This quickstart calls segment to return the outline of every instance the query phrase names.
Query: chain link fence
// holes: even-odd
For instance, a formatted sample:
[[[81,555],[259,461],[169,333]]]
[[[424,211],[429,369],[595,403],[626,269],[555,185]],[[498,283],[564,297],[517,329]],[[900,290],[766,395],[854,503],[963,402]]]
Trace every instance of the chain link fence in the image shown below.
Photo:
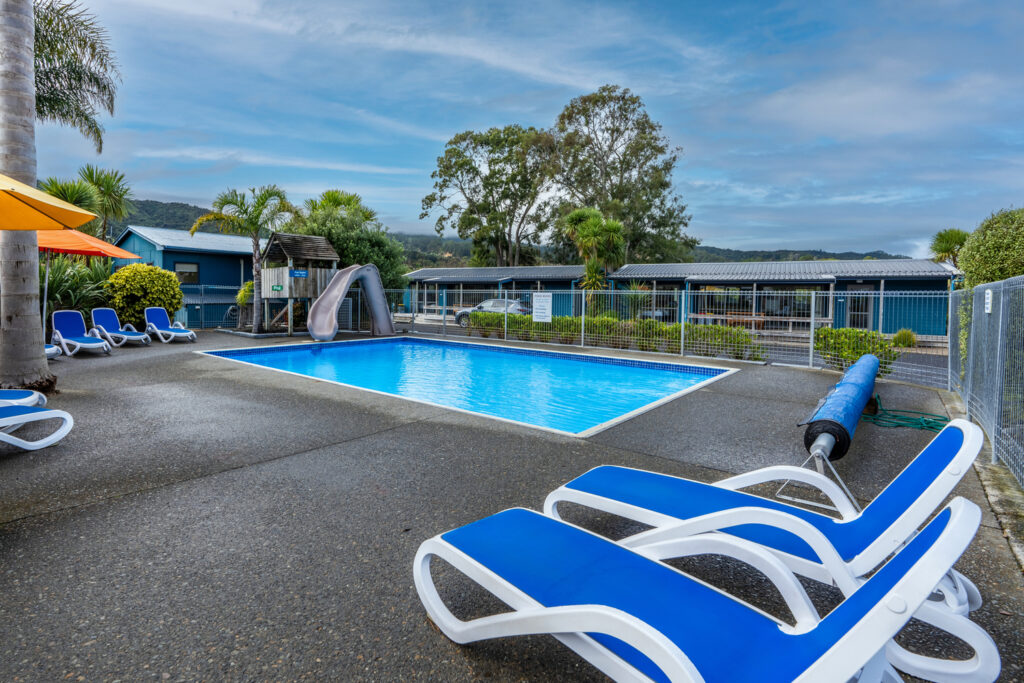
[[[1024,485],[1024,276],[1002,281],[954,292],[950,302],[950,321],[949,388],[959,393],[963,399],[969,416],[984,428],[992,444],[993,458],[1005,464]]]

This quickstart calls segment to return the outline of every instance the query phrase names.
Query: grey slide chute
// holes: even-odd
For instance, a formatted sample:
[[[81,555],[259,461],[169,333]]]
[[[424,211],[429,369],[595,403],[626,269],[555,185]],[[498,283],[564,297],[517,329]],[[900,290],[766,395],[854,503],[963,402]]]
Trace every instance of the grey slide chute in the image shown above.
[[[369,308],[373,335],[392,335],[396,333],[385,293],[378,269],[374,264],[360,265],[356,264],[338,271],[321,294],[313,303],[308,314],[307,329],[313,338],[320,341],[332,340],[338,331],[338,311],[351,285],[357,281],[360,283]]]

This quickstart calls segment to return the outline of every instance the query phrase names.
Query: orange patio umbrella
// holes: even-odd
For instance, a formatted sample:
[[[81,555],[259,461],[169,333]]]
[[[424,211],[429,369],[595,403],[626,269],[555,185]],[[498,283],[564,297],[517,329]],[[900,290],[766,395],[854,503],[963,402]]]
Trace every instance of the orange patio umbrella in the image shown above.
[[[0,230],[35,230],[39,231],[62,230],[66,228],[77,228],[94,219],[96,215],[64,201],[51,196],[36,188],[4,175],[0,174]]]
[[[48,295],[49,261],[49,254],[53,252],[126,259],[141,259],[141,257],[102,240],[73,229],[39,231],[37,235],[39,249],[46,252],[46,273],[44,286],[42,318],[45,329]]]

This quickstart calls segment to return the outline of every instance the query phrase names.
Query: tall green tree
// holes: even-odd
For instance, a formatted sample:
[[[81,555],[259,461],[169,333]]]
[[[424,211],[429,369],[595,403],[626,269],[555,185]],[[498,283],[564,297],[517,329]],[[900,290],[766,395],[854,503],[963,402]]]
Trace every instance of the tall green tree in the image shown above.
[[[1024,275],[1024,209],[1007,209],[993,214],[981,223],[969,237],[959,254],[960,266],[964,272],[964,285],[968,288],[1017,276]]]
[[[50,391],[57,381],[49,370],[44,354],[39,292],[38,243],[35,231],[2,230],[0,234],[0,387],[23,386]],[[34,38],[32,0],[0,0],[0,131],[0,172],[24,183],[35,186],[36,181],[35,122],[36,107],[33,60]]]
[[[339,256],[341,268],[356,264],[374,263],[379,270],[383,286],[387,289],[397,289],[405,286],[404,274],[406,270],[404,249],[401,243],[391,237],[373,209],[365,205],[359,195],[338,190],[328,190],[319,197],[305,202],[305,212],[287,225],[284,229],[294,233],[323,236],[329,240]]]
[[[682,148],[671,147],[659,124],[651,119],[640,97],[619,86],[605,85],[596,92],[573,99],[559,115],[554,128],[558,162],[555,180],[560,196],[547,205],[548,223],[555,228],[551,238],[557,253],[560,247],[564,252],[571,239],[560,231],[561,220],[576,206],[594,206],[604,215],[621,223],[624,242],[624,257],[628,262],[677,261],[688,259],[698,241],[684,232],[690,219],[683,201],[672,189],[672,176]]]
[[[252,241],[252,262],[254,287],[253,298],[253,333],[261,331],[262,323],[260,239],[278,229],[298,211],[288,200],[285,191],[274,184],[250,189],[248,194],[233,189],[220,193],[213,202],[213,211],[197,218],[190,231],[194,235],[204,224],[213,223],[223,233],[249,236]]]
[[[102,169],[92,164],[88,164],[79,169],[79,177],[95,189],[98,200],[96,212],[99,216],[99,228],[97,236],[103,239],[110,241],[112,237],[110,233],[110,220],[119,221],[125,219],[133,208],[131,201],[132,193],[123,173],[110,169]]]
[[[113,114],[119,74],[115,58],[109,46],[109,36],[93,16],[73,0],[36,0],[34,4],[34,58],[35,106],[37,119],[74,127],[95,145],[97,152],[102,152],[104,130],[98,119],[101,113]]]
[[[948,262],[957,267],[960,252],[971,233],[955,228],[949,228],[940,231],[934,236],[930,244],[930,249],[933,255],[933,260],[937,262]]]
[[[435,190],[422,199],[421,220],[438,209],[435,229],[439,235],[452,228],[461,238],[474,238],[474,243],[494,248],[495,266],[518,265],[525,247],[539,240],[539,220],[538,207],[544,194],[551,186],[554,158],[553,139],[549,133],[516,125],[492,128],[485,132],[465,131],[449,140],[432,176]]]

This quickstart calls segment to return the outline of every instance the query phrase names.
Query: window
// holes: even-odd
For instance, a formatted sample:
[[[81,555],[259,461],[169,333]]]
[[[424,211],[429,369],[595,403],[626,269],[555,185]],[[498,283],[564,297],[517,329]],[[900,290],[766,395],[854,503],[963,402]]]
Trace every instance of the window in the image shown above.
[[[199,279],[198,274],[199,268],[197,263],[191,263],[175,262],[175,272],[181,284],[199,284]]]

